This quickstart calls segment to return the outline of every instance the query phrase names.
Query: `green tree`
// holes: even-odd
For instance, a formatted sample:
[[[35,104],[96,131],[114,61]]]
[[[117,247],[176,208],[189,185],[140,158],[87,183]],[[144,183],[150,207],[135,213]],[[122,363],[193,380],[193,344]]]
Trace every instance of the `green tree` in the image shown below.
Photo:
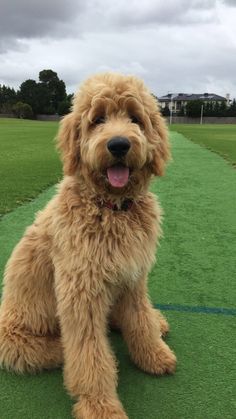
[[[50,94],[46,86],[41,83],[37,83],[37,114],[51,114],[55,113],[55,110],[52,105],[51,107],[50,98]]]
[[[19,95],[21,102],[30,104],[34,114],[37,114],[39,111],[40,105],[39,107],[38,98],[38,85],[36,81],[31,79],[28,79],[21,84],[19,92]]]
[[[58,114],[62,116],[63,115],[65,115],[69,113],[70,111],[70,106],[71,106],[70,102],[66,99],[66,100],[59,102],[58,107]]]
[[[50,69],[45,69],[39,72],[39,78],[40,82],[44,83],[48,85],[52,82],[55,81],[59,81],[57,73]]]
[[[51,114],[55,113],[55,110],[51,103],[51,98],[50,93],[47,87],[43,83],[38,83],[34,80],[29,79],[22,83],[20,87],[19,96],[21,101],[30,105],[33,111],[34,115],[39,114]]]
[[[204,106],[204,116],[210,117],[213,116],[214,113],[213,108],[213,104],[212,102],[208,102],[206,103],[205,101]]]
[[[12,106],[19,102],[21,102],[30,105],[34,115],[39,114],[53,114],[59,111],[65,113],[69,111],[71,100],[71,95],[67,95],[64,81],[59,79],[57,73],[52,70],[42,70],[39,74],[39,82],[32,79],[25,80],[21,85],[18,92],[11,88],[4,85],[0,85],[0,111],[4,113],[8,113],[12,112]]]
[[[68,94],[67,97],[67,99],[71,106],[72,106],[73,101],[74,97],[74,94]]]
[[[161,108],[161,112],[163,116],[167,117],[170,116],[170,110],[168,106],[166,104],[164,108]]]
[[[221,117],[226,117],[228,113],[228,111],[227,106],[225,101],[222,101],[220,104],[219,112]]]
[[[213,107],[214,111],[214,115],[215,117],[219,117],[221,116],[220,111],[220,106],[219,102],[216,101],[214,104],[214,109]]]
[[[8,112],[10,112],[13,104],[16,102],[17,98],[17,94],[15,90],[14,89],[4,85],[0,85],[0,111],[3,111],[1,112],[8,110]]]
[[[65,115],[69,113],[71,109],[73,101],[74,94],[70,94],[68,95],[67,95],[66,99],[60,102],[59,101],[58,108],[58,114],[61,115]]]
[[[236,117],[236,100],[234,99],[230,106],[228,110],[228,116]]]
[[[195,118],[199,117],[200,119],[201,112],[201,108],[203,104],[203,101],[199,100],[191,100],[193,101],[189,101],[186,106],[186,115],[190,117]]]
[[[64,102],[67,98],[66,91],[66,89],[64,81],[59,79],[57,73],[52,70],[48,69],[50,70],[44,70],[40,71],[39,75],[39,79],[42,86],[46,89],[47,89],[49,97],[49,103],[48,105],[56,112],[58,112],[58,107],[60,102]]]
[[[19,118],[28,119],[32,119],[33,117],[33,112],[31,107],[29,104],[21,102],[17,102],[13,107],[12,109],[15,115]]]
[[[185,116],[185,107],[183,106],[182,105],[178,113],[178,116]]]

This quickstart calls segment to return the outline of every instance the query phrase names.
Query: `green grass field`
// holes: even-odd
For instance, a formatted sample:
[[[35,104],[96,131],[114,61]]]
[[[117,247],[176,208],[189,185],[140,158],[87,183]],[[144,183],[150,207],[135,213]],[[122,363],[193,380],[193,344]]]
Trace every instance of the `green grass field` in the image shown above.
[[[110,340],[119,362],[119,394],[130,419],[235,419],[236,415],[235,387],[236,365],[236,311],[235,304],[236,284],[235,280],[236,228],[235,210],[236,206],[236,170],[219,156],[173,132],[171,136],[173,155],[173,162],[169,165],[166,176],[153,182],[152,189],[158,195],[164,210],[164,235],[157,253],[157,262],[149,276],[149,291],[154,305],[161,306],[171,325],[171,333],[167,339],[168,343],[176,352],[178,359],[178,367],[175,376],[152,377],[138,370],[130,361],[126,346],[118,333],[111,333]],[[63,386],[62,371],[58,369],[33,376],[27,375],[19,376],[0,370],[0,419],[70,419],[72,403]],[[16,208],[0,220],[0,278],[11,251],[22,235],[25,228],[33,221],[35,212],[42,208],[55,192],[55,188],[51,187],[39,195],[36,199]],[[40,169],[37,179],[39,189],[43,189],[43,177]],[[51,160],[57,159],[56,153]],[[56,177],[61,175],[58,170]]]
[[[57,182],[61,175],[61,167],[58,156],[55,152],[55,145],[54,140],[58,127],[58,123],[53,122],[30,121],[15,119],[0,119],[0,198],[0,216],[12,210],[27,200],[34,198],[43,190],[49,186]]]
[[[171,131],[172,130],[180,133],[194,142],[211,150],[219,154],[236,167],[236,125],[218,125],[216,124],[212,125],[206,124],[200,125],[196,124],[192,125],[188,124],[174,124],[170,126]]]
[[[34,199],[38,194],[49,186],[57,182],[61,177],[61,164],[58,155],[55,151],[55,143],[54,139],[56,135],[58,127],[58,122],[49,122],[33,121],[14,119],[0,119],[0,194],[1,198],[0,203],[0,217],[25,202]],[[234,165],[236,165],[236,125],[171,125],[171,130],[181,133],[189,139],[218,153]]]

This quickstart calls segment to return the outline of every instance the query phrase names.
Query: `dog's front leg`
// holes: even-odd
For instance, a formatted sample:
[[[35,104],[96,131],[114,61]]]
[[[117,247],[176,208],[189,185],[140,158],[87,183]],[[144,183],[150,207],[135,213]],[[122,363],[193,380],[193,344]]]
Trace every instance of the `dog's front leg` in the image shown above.
[[[139,280],[137,284],[126,290],[117,303],[114,309],[113,314],[121,328],[123,334],[128,346],[131,357],[137,366],[148,373],[161,375],[165,373],[170,373],[174,372],[176,364],[176,357],[165,342],[161,339],[161,324],[162,318],[157,315],[150,302],[147,294],[146,281],[146,276]]]
[[[71,395],[79,400],[74,407],[74,416],[79,419],[128,419],[116,394],[117,380],[116,362],[112,352],[106,335],[107,329],[107,320],[110,304],[109,294],[104,287],[102,291],[96,293],[92,292],[88,284],[91,283],[91,278],[80,278],[78,283],[78,277],[74,278],[65,272],[56,273],[56,292],[59,318],[61,327],[64,356],[64,378],[65,384]]]

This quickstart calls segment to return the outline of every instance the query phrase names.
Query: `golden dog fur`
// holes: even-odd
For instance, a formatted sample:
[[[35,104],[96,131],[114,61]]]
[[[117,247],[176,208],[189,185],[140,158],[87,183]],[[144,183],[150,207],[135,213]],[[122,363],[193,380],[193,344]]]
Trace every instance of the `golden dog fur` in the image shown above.
[[[58,146],[61,151],[65,175],[56,194],[43,211],[38,213],[34,223],[26,231],[23,238],[14,250],[5,270],[3,295],[0,313],[0,364],[4,367],[21,373],[56,367],[63,363],[65,385],[71,395],[77,399],[73,412],[76,418],[91,419],[123,419],[127,417],[117,396],[117,365],[107,337],[107,330],[109,321],[120,328],[125,339],[132,359],[139,368],[151,374],[172,373],[175,369],[176,357],[160,336],[168,331],[168,324],[159,312],[153,309],[147,294],[147,275],[155,258],[155,248],[161,232],[160,227],[161,212],[155,197],[147,191],[152,175],[162,176],[169,153],[167,130],[156,101],[142,82],[134,77],[115,74],[102,74],[90,78],[83,84],[75,97],[72,112],[62,120],[58,138]],[[127,137],[131,146],[122,163],[130,170],[128,182],[125,186],[117,188],[110,184],[105,171],[117,161],[107,148],[107,141],[114,136]],[[121,210],[124,199],[132,200],[131,209]],[[116,211],[106,206],[106,201],[116,206]]]

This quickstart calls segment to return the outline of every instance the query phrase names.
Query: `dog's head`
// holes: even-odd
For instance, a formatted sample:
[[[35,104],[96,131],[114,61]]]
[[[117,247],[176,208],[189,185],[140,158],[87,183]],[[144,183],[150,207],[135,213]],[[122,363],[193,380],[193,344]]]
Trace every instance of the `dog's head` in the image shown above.
[[[169,150],[167,130],[165,123],[160,114],[158,105],[156,100],[145,86],[141,80],[131,76],[125,76],[118,74],[109,73],[94,76],[87,80],[81,87],[74,99],[72,112],[62,120],[58,138],[58,146],[62,153],[65,174],[82,176],[89,186],[98,191],[106,191],[110,194],[121,195],[127,194],[131,196],[134,191],[141,190],[146,187],[152,174],[159,176],[163,175],[165,163],[169,157]]]

